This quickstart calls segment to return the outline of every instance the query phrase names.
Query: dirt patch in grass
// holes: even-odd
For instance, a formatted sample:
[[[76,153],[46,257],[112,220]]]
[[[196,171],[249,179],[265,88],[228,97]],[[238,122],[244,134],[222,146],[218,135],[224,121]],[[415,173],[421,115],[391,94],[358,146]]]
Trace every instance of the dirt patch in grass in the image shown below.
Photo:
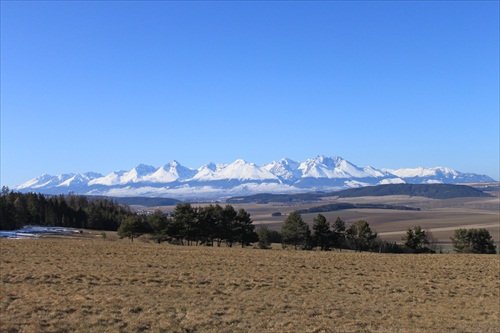
[[[314,252],[225,248],[187,247],[119,240],[112,242],[100,239],[32,239],[26,240],[0,240],[0,270],[1,276],[0,331],[5,332],[431,332],[500,332],[500,256],[494,255],[392,255],[344,252]]]

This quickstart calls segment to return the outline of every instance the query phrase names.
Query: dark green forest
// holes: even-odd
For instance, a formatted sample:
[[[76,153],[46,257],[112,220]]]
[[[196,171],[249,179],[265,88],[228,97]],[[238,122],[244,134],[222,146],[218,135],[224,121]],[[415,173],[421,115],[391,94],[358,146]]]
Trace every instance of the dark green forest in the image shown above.
[[[491,195],[480,190],[466,185],[442,184],[387,184],[389,185],[369,186],[344,190],[336,193],[339,197],[344,198],[352,197],[373,196],[402,195],[415,196],[419,196],[434,199],[447,199],[463,197],[490,197]]]
[[[90,198],[80,195],[71,195],[47,196],[40,194],[30,193],[24,194],[11,191],[10,193],[7,188],[3,188],[0,198],[0,230],[14,230],[19,229],[26,225],[55,226],[74,228],[116,231],[120,225],[121,221],[127,217],[135,215],[128,207],[106,198]]]
[[[323,197],[337,196],[343,198],[370,196],[402,195],[415,196],[420,196],[435,199],[447,199],[463,197],[490,197],[491,195],[480,190],[466,185],[438,184],[389,184],[385,185],[370,186],[350,189],[334,192],[320,192],[292,194],[273,194],[265,193],[247,196],[238,197],[234,197],[227,200],[228,203],[258,203],[263,204],[273,202],[285,202],[287,203],[319,200]]]
[[[313,213],[319,213],[335,211],[349,209],[383,209],[400,210],[404,210],[419,211],[420,208],[411,207],[407,206],[396,205],[386,204],[362,204],[340,203],[336,203],[334,204],[330,204],[313,207],[306,209],[298,210],[298,212],[302,214]]]
[[[29,193],[25,194],[14,192],[4,188],[0,197],[0,230],[16,230],[28,225],[48,226],[113,231],[118,231],[118,236],[133,239],[142,235],[147,234],[159,243],[165,241],[176,244],[185,245],[211,245],[225,243],[228,247],[236,243],[244,246],[259,241],[250,214],[243,209],[235,210],[233,206],[210,205],[206,207],[193,207],[188,203],[178,203],[171,218],[159,210],[151,214],[137,214],[128,207],[108,198],[73,195],[46,196],[41,194]]]

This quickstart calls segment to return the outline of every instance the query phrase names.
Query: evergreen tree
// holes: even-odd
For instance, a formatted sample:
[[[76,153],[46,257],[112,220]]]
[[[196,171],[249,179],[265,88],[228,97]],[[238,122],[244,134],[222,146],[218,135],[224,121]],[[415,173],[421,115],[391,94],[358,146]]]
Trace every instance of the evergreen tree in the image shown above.
[[[469,229],[468,233],[470,240],[472,253],[483,254],[496,254],[496,247],[492,238],[488,230],[482,228],[480,229]]]
[[[373,241],[377,238],[377,234],[372,232],[370,227],[368,223],[364,220],[359,220],[359,221],[350,226],[346,233],[346,237],[348,241],[354,250],[359,251],[372,249],[374,243]]]
[[[262,224],[261,225],[257,230],[258,238],[258,245],[260,249],[271,249],[271,233],[268,227]]]
[[[458,253],[471,253],[471,249],[470,238],[468,237],[468,233],[467,229],[461,229],[463,228],[459,229],[456,229],[453,237],[450,237],[454,250]]]
[[[488,230],[482,228],[480,229],[458,229],[454,231],[454,236],[450,238],[454,249],[458,253],[466,253],[489,254],[496,254],[496,247],[492,238]]]
[[[332,241],[332,233],[330,229],[330,224],[327,220],[322,214],[318,214],[316,218],[314,219],[314,223],[312,228],[314,232],[313,235],[313,242],[314,246],[319,246],[322,251],[327,251],[331,249]]]
[[[276,230],[270,230],[270,242],[273,243],[282,243],[282,236],[280,232]]]
[[[220,235],[220,239],[225,240],[228,247],[232,247],[236,237],[235,232],[235,228],[238,214],[234,208],[234,207],[230,205],[226,205],[221,213],[220,228],[219,227]],[[220,247],[220,242],[219,245]]]
[[[258,236],[255,231],[255,227],[249,213],[244,210],[241,207],[238,211],[233,228],[234,240],[240,243],[242,247],[249,245],[254,242],[258,241]]]
[[[169,222],[167,216],[160,210],[156,210],[153,214],[148,217],[148,223],[152,234],[152,238],[158,243],[169,240],[168,232]]]
[[[346,229],[345,222],[339,217],[338,216],[336,220],[333,224],[332,227],[332,247],[342,249],[342,248],[345,244],[346,234]]]
[[[174,232],[171,236],[179,240],[182,245],[183,243],[183,239],[187,240],[189,246],[196,237],[196,226],[197,218],[196,213],[194,209],[190,203],[182,203],[175,206],[173,217],[173,224],[171,227],[170,232]]]
[[[375,241],[374,248],[376,248],[377,249],[379,253],[406,253],[406,250],[404,246],[396,243],[395,242],[379,241]]]
[[[12,201],[12,197],[9,193],[5,194],[2,190],[2,194],[0,197],[0,230],[14,230],[19,228],[23,226],[16,223],[15,213],[15,209]],[[8,189],[6,186],[2,189]]]
[[[281,230],[282,240],[283,238],[283,244],[293,245],[296,250],[298,246],[305,246],[308,230],[308,225],[304,222],[300,213],[294,211],[285,220]]]
[[[93,204],[88,208],[88,212],[87,227],[90,229],[102,230],[102,221],[104,220],[103,207],[95,204]]]
[[[410,252],[417,253],[425,253],[434,252],[427,246],[430,244],[428,234],[418,225],[413,228],[408,228],[406,235],[401,238],[404,242],[404,246],[409,249]]]
[[[213,218],[215,222],[215,227],[213,237],[213,241],[214,239],[219,247],[220,247],[221,243],[224,238],[226,233],[225,230],[226,226],[224,221],[223,219],[223,215],[224,209],[218,204],[213,207],[212,215],[213,213]]]
[[[20,225],[22,226],[27,225],[32,223],[32,217],[27,207],[27,203],[26,196],[24,195],[19,195],[14,201],[14,202],[16,225]]]
[[[314,247],[314,242],[309,225],[307,224],[306,223],[305,239],[304,244],[300,247],[304,250],[312,250]]]
[[[205,207],[200,207],[198,210],[198,218],[200,230],[200,240],[202,244],[214,246],[214,240],[217,236],[218,232],[217,231],[219,218],[217,212],[216,206],[210,205]],[[221,207],[217,205],[219,208]]]
[[[130,216],[124,219],[121,223],[118,229],[117,233],[120,238],[128,237],[132,242],[136,238],[144,234],[149,232],[150,230],[147,225],[146,218],[142,215],[136,215],[134,216]]]
[[[1,193],[2,196],[7,196],[9,194],[10,190],[8,186],[2,186]]]

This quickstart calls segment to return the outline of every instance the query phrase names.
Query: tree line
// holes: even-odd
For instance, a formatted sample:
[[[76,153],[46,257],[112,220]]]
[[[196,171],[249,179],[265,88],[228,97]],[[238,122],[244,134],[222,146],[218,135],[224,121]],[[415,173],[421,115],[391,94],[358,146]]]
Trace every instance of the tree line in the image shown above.
[[[418,225],[412,228],[408,228],[402,239],[403,243],[393,243],[381,240],[377,237],[377,233],[372,231],[368,222],[364,220],[360,220],[347,227],[344,221],[338,217],[335,222],[331,223],[322,214],[318,214],[313,223],[312,232],[309,226],[303,219],[300,213],[296,211],[288,215],[281,229],[282,246],[297,249],[310,250],[316,248],[325,251],[336,249],[348,249],[356,251],[371,251],[383,253],[436,253],[436,241],[429,232],[425,231]],[[496,247],[488,230],[482,229],[457,229],[451,238],[453,249],[458,253],[496,254]],[[258,231],[260,248],[268,248],[270,242],[268,241],[270,230],[263,225]]]
[[[347,228],[345,223],[341,218],[337,218],[335,222],[330,223],[323,214],[318,214],[313,223],[312,230],[304,220],[299,212],[295,211],[288,215],[281,229],[282,245],[284,248],[289,247],[296,249],[310,250],[317,248],[324,251],[328,251],[336,248],[340,250],[345,249],[349,249],[357,251],[372,251],[378,246],[377,235],[371,229],[367,221],[361,220],[354,223]]]
[[[147,234],[158,243],[167,242],[183,245],[198,245],[219,246],[223,243],[232,248],[233,244],[239,244],[243,247],[258,241],[258,236],[255,230],[250,214],[243,209],[236,210],[230,204],[223,207],[218,204],[204,207],[194,207],[189,203],[179,203],[175,208],[171,218],[159,210],[150,215],[136,215],[130,216],[123,220],[118,230],[118,235],[122,238],[126,237],[132,240],[142,235]]]
[[[121,223],[126,217],[136,215],[128,207],[119,204],[112,200],[104,198],[90,198],[80,195],[73,195],[45,196],[41,194],[29,193],[25,194],[12,191],[3,186],[0,198],[0,230],[16,230],[21,228],[26,225],[55,226],[86,229],[116,231]]]
[[[223,243],[230,247],[239,243],[242,247],[255,243],[261,249],[270,248],[272,243],[281,243],[283,247],[291,247],[295,249],[311,250],[316,248],[323,251],[348,249],[356,251],[369,251],[385,253],[432,253],[436,252],[435,241],[430,233],[417,226],[408,229],[402,238],[403,244],[379,240],[377,233],[372,231],[368,222],[363,220],[358,221],[347,227],[345,222],[339,217],[331,224],[322,213],[315,217],[311,229],[298,211],[290,213],[284,222],[280,231],[268,229],[264,224],[256,230],[249,213],[242,209],[236,210],[230,204],[223,207],[217,204],[203,207],[194,207],[187,203],[177,203],[171,218],[159,210],[149,215],[137,214],[127,207],[105,198],[95,198],[78,195],[45,196],[41,194],[30,193],[24,194],[11,191],[3,186],[0,198],[0,230],[15,230],[27,225],[56,226],[86,229],[118,231],[118,236],[132,239],[147,234],[158,243],[165,242],[183,245],[202,245],[219,246]],[[496,245],[487,229],[457,229],[451,238],[453,249],[458,253],[496,253]]]

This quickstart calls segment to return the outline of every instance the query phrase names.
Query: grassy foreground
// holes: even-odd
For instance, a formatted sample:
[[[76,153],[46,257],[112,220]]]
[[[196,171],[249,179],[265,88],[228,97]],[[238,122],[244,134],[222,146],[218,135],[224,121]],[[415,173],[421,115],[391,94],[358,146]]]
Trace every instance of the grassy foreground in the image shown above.
[[[315,252],[171,246],[173,245],[94,239],[61,239],[11,240],[1,239],[0,271],[1,277],[0,332],[500,332],[500,256],[494,255],[396,255],[338,252]]]

